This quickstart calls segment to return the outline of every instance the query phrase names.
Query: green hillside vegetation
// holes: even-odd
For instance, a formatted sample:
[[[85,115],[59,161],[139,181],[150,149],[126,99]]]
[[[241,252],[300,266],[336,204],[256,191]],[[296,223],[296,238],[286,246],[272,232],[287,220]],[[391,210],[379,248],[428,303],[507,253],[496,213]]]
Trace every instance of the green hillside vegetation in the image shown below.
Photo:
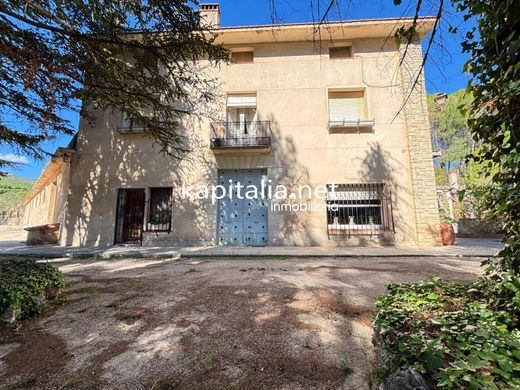
[[[25,197],[33,185],[34,181],[27,179],[10,176],[0,176],[0,212],[9,210],[17,207],[22,204]]]

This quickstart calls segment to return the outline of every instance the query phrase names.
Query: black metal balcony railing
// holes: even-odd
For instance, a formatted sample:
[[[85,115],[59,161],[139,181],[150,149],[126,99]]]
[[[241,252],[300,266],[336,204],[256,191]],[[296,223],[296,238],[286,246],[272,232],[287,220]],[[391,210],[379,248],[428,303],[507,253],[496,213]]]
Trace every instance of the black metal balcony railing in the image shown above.
[[[212,123],[212,129],[211,148],[215,149],[224,148],[268,148],[271,144],[271,121],[250,121],[248,122],[216,122]]]

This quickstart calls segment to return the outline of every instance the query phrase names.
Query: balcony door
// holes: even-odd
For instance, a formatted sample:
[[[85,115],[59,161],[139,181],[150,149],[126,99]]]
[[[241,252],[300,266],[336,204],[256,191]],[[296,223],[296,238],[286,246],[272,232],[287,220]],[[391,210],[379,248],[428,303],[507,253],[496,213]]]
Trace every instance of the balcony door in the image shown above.
[[[256,130],[254,123],[257,119],[256,95],[238,94],[240,95],[229,95],[227,99],[227,137],[232,138],[241,139],[249,137],[256,137]]]

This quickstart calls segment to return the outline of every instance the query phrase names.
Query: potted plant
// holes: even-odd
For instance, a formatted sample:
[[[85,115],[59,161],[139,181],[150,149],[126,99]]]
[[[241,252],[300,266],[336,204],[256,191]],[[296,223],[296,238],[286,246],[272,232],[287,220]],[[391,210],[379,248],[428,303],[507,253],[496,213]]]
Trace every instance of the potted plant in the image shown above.
[[[441,234],[442,244],[445,245],[453,245],[455,242],[455,232],[453,227],[453,223],[454,221],[452,218],[448,217],[444,217],[442,220],[441,225]]]
[[[149,229],[150,231],[154,231],[163,230],[164,227],[168,222],[165,220],[157,218],[153,219],[149,222]]]

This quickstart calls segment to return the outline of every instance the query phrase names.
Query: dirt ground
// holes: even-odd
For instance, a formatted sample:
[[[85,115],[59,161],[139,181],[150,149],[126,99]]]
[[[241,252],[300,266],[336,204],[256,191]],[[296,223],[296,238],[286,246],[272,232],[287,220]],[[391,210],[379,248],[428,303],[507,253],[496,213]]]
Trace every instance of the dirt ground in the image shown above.
[[[375,300],[391,282],[412,282],[436,275],[452,280],[469,281],[478,276],[480,259],[416,258],[330,258],[308,259],[289,258],[285,259],[240,259],[166,261],[160,260],[52,260],[66,275],[70,283],[65,295],[67,302],[52,308],[46,315],[0,331],[0,388],[77,389],[222,389],[226,388],[329,389],[368,389],[375,358],[371,342],[372,332],[371,323]]]

